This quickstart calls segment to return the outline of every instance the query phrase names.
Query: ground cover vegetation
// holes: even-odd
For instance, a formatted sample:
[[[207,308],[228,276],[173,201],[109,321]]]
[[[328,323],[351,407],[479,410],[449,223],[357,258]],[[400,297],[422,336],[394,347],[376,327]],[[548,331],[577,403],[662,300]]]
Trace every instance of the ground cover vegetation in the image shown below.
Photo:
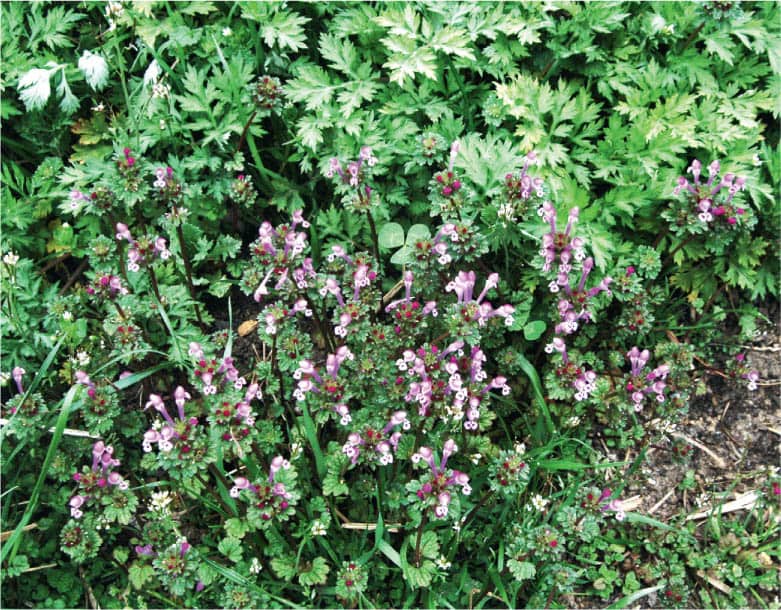
[[[652,445],[687,461],[693,450],[671,432],[713,375],[750,393],[762,380],[741,346],[765,322],[758,306],[778,299],[780,8],[773,2],[307,3],[113,1],[2,4],[2,360],[2,594],[7,607],[633,607],[778,607],[780,477],[768,468],[750,506],[731,513],[719,488],[705,520],[654,519],[623,493]]]

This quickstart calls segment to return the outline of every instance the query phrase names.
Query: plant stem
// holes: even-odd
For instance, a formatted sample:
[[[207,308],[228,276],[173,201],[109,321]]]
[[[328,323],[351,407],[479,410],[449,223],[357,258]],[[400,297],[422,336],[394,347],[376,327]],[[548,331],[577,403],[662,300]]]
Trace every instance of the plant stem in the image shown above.
[[[420,548],[422,537],[423,530],[427,520],[427,514],[428,513],[424,512],[418,529],[416,541],[415,554],[415,563],[416,567],[420,567],[421,561],[421,557]]]
[[[158,301],[162,304],[161,296],[160,295],[159,288],[157,280],[156,275],[152,266],[148,266],[147,268],[149,272],[150,281],[155,295]]]
[[[240,139],[237,145],[236,149],[236,153],[239,153],[245,142],[247,133],[258,112],[257,109],[253,111],[245,125],[241,134]]]
[[[184,263],[185,273],[191,298],[195,301],[194,306],[196,317],[199,325],[203,329],[204,325],[198,302],[197,302],[195,289],[192,278],[192,270],[190,261],[187,253],[183,231],[181,224],[177,224],[176,229],[178,240],[179,240],[180,252]]]
[[[123,309],[119,304],[118,302],[114,301],[112,301],[120,316],[123,320],[128,320],[128,316],[127,315]]]
[[[379,271],[381,263],[379,251],[378,239],[378,235],[374,221],[371,212],[367,206],[366,212],[367,216],[372,237],[373,244],[374,256],[377,262],[378,267],[378,271]]]
[[[493,490],[488,490],[480,499],[476,505],[471,509],[464,519],[461,525],[462,531],[474,517],[478,511],[488,500],[492,496],[494,492]]]
[[[705,25],[706,21],[703,21],[689,36],[684,43],[682,47],[679,52],[679,54],[683,53],[697,36],[701,31]]]

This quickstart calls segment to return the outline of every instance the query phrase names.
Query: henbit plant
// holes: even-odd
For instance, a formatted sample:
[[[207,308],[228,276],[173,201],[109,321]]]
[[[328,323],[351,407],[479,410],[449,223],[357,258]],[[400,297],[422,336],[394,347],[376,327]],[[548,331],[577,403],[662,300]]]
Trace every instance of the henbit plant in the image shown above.
[[[109,4],[2,6],[7,88],[1,116],[14,119],[3,141],[2,317],[8,389],[3,388],[4,528],[14,530],[2,553],[10,599],[42,606],[77,606],[82,591],[106,605],[193,607],[562,605],[572,593],[628,605],[646,597],[668,606],[755,603],[777,564],[772,480],[746,521],[726,520],[740,543],[717,528],[700,540],[625,509],[618,498],[649,447],[659,446],[711,374],[757,389],[758,373],[735,346],[757,327],[756,299],[778,294],[777,259],[771,255],[780,215],[772,193],[779,177],[772,85],[778,77],[776,4],[401,5],[200,3],[182,6]],[[259,303],[255,359],[237,348],[229,308]],[[594,434],[609,446],[639,449],[624,481],[609,480]],[[74,496],[73,469],[91,445],[101,464],[85,468]],[[725,158],[726,174],[704,178],[698,158]],[[23,572],[63,557],[72,559],[46,571]],[[692,180],[672,195],[685,166]],[[740,329],[727,338],[724,323]]]

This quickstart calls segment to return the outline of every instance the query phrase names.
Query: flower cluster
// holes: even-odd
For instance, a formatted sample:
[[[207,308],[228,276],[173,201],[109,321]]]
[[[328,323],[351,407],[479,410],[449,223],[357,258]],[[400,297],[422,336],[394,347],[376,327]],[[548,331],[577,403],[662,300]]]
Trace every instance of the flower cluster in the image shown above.
[[[172,473],[184,478],[191,476],[199,470],[205,469],[215,458],[209,444],[208,433],[196,417],[185,415],[185,404],[192,397],[183,387],[179,386],[174,390],[174,400],[177,408],[176,419],[170,415],[162,398],[156,394],[151,394],[145,406],[144,411],[151,407],[162,416],[162,421],[158,420],[144,434],[142,445],[144,452],[151,455],[155,442],[158,449],[155,465],[164,467]],[[151,467],[152,463],[147,460],[146,464]]]
[[[570,210],[567,224],[563,233],[557,230],[556,211],[551,202],[547,201],[542,204],[537,213],[550,225],[550,231],[543,236],[541,254],[544,258],[543,271],[548,272],[558,257],[559,263],[557,276],[566,275],[572,270],[572,261],[582,261],[586,257],[582,238],[570,236],[579,215],[579,207],[574,207]],[[551,292],[557,292],[559,284],[554,282],[550,286]]]
[[[451,309],[451,319],[456,321],[458,326],[476,322],[479,327],[485,326],[488,320],[497,316],[503,318],[505,326],[511,326],[514,321],[512,314],[516,311],[511,305],[507,304],[494,308],[489,301],[483,301],[488,292],[498,286],[499,280],[499,273],[493,273],[489,275],[481,292],[475,298],[474,291],[476,280],[476,275],[474,271],[459,271],[456,277],[444,287],[447,292],[454,292],[457,298],[456,304]]]
[[[117,276],[109,274],[99,274],[92,283],[92,284],[85,289],[86,293],[90,295],[96,295],[102,299],[114,300],[117,296],[128,294],[128,290],[122,284],[121,278]]]
[[[501,451],[491,466],[491,488],[507,496],[515,497],[526,488],[531,474],[530,469],[524,458],[524,448],[521,444],[513,450]]]
[[[537,162],[537,155],[533,152],[529,152],[526,157],[523,168],[518,174],[509,173],[505,175],[504,192],[505,202],[499,207],[498,216],[509,222],[515,222],[518,217],[524,217],[533,198],[541,199],[544,195],[542,178],[530,176],[527,172],[529,165]]]
[[[132,156],[132,152],[130,148],[126,147],[123,150],[123,157],[116,161],[117,167],[119,171],[123,176],[128,177],[136,173],[135,169],[136,167],[136,159]]]
[[[311,224],[304,219],[301,211],[297,210],[292,215],[291,225],[283,224],[274,227],[266,220],[259,226],[258,237],[250,246],[251,266],[244,274],[242,281],[245,290],[252,292],[256,302],[260,302],[270,293],[268,288],[272,285],[275,291],[287,291],[292,295],[309,287],[309,282],[316,277],[311,258],[304,256],[307,246],[307,234],[295,230],[299,225],[307,229]]]
[[[410,429],[410,424],[405,411],[396,411],[387,423],[380,431],[367,426],[362,432],[353,432],[348,435],[347,440],[341,450],[350,460],[353,465],[357,464],[359,460],[371,463],[376,461],[381,465],[387,465],[394,461],[393,452],[397,449],[401,433],[397,431],[393,432],[394,427],[400,426],[405,430]],[[341,420],[344,424],[345,417]]]
[[[246,379],[240,375],[234,364],[233,358],[226,356],[219,362],[214,358],[206,356],[202,346],[196,342],[190,342],[188,353],[194,360],[194,375],[202,384],[201,390],[205,396],[215,395],[227,387],[232,387],[236,390],[241,390],[247,383]]]
[[[342,183],[358,189],[365,182],[366,176],[366,168],[372,168],[377,163],[378,159],[373,155],[372,150],[369,146],[364,146],[360,148],[358,159],[348,163],[346,171],[342,168],[341,164],[338,158],[334,157],[330,159],[326,177],[331,178],[338,175]],[[366,185],[367,193],[367,197],[370,193],[370,188]]]
[[[257,200],[257,192],[250,177],[240,173],[235,180],[231,183],[230,190],[231,199],[242,206],[249,207]]]
[[[113,457],[113,447],[105,444],[101,441],[97,441],[93,446],[92,451],[93,461],[90,469],[85,466],[82,472],[73,474],[73,480],[79,483],[79,491],[69,501],[71,516],[76,519],[80,519],[84,515],[82,510],[89,502],[96,501],[99,505],[104,496],[112,496],[114,487],[123,492],[128,490],[129,484],[121,475],[111,469],[120,465],[120,461]],[[127,520],[121,520],[127,524],[130,514]]]
[[[404,330],[411,332],[418,328],[425,316],[429,315],[436,318],[438,314],[436,301],[429,301],[423,304],[417,300],[412,299],[412,286],[414,278],[413,272],[408,270],[403,274],[403,285],[405,290],[405,294],[404,298],[392,301],[385,307],[385,311],[391,314],[394,325],[394,331],[398,336]]]
[[[745,354],[741,353],[736,355],[730,371],[733,377],[743,379],[747,381],[747,389],[753,391],[758,388],[759,372],[756,370],[748,366]]]
[[[31,393],[26,395],[23,383],[23,378],[26,373],[25,369],[17,366],[12,369],[11,377],[17,389],[18,393],[3,405],[4,415],[10,415],[9,430],[17,437],[22,439],[36,430],[35,421],[39,416],[46,412],[46,403],[40,393]]]
[[[142,266],[146,267],[157,259],[167,260],[172,255],[167,246],[167,242],[165,238],[158,236],[154,237],[148,236],[143,236],[139,240],[135,240],[132,236],[127,225],[122,223],[116,223],[116,238],[119,240],[126,240],[130,246],[128,253],[128,270],[138,272]]]
[[[295,513],[295,507],[300,495],[296,488],[295,482],[297,476],[295,470],[288,460],[284,459],[281,455],[277,455],[271,461],[267,479],[254,483],[250,482],[247,478],[241,476],[234,478],[234,484],[230,491],[231,497],[243,499],[248,502],[247,519],[254,528],[259,529],[268,527],[274,520],[281,521],[286,520]]]
[[[152,563],[159,578],[172,594],[179,596],[183,595],[187,589],[193,588],[197,591],[203,590],[203,585],[197,577],[197,571],[199,564],[199,556],[186,539],[183,538],[157,553],[150,548],[141,548],[141,555],[146,555],[154,558]]]
[[[646,374],[642,372],[650,357],[650,352],[646,349],[641,351],[635,346],[626,354],[631,366],[630,377],[625,386],[626,390],[630,396],[635,412],[641,412],[646,396],[654,393],[659,404],[666,400],[664,393],[666,385],[665,381],[670,371],[669,365],[661,365],[652,371]]]
[[[577,401],[582,401],[587,399],[596,390],[596,373],[581,366],[569,359],[565,341],[559,337],[555,337],[552,342],[545,346],[545,352],[550,354],[557,351],[561,356],[562,364],[556,368],[556,375],[564,384],[573,387],[576,391],[574,396]]]
[[[434,174],[431,190],[431,196],[434,204],[431,212],[431,216],[440,215],[447,219],[455,213],[455,217],[459,217],[459,211],[463,203],[462,191],[463,185],[459,177],[454,170],[454,163],[460,149],[459,141],[454,141],[451,145],[447,170]]]
[[[344,561],[337,575],[336,582],[336,592],[338,596],[344,599],[353,599],[365,591],[368,583],[368,576],[366,571],[362,565],[349,561]]]
[[[427,509],[433,507],[436,518],[443,519],[449,515],[451,502],[455,499],[450,490],[459,486],[463,495],[467,496],[471,494],[468,475],[457,470],[446,469],[446,465],[450,456],[458,451],[458,447],[451,438],[444,442],[441,459],[438,464],[432,449],[427,447],[421,447],[411,458],[413,464],[417,465],[424,462],[430,467],[430,476],[423,482],[414,481],[408,486]]]
[[[253,100],[259,108],[270,110],[281,104],[283,91],[280,80],[275,77],[267,75],[262,75],[258,80],[254,87]]]
[[[254,432],[255,416],[250,404],[260,393],[258,383],[249,385],[245,394],[240,400],[228,400],[226,396],[224,400],[210,406],[210,412],[207,419],[211,428],[226,445],[225,450],[232,453],[241,458],[250,450]]]
[[[482,368],[487,358],[478,346],[473,346],[468,357],[463,352],[464,342],[460,340],[453,343],[440,352],[436,345],[422,347],[415,351],[405,350],[401,358],[396,361],[397,369],[416,379],[410,385],[404,400],[419,403],[418,412],[422,417],[435,416],[445,421],[464,421],[464,428],[471,431],[478,430],[481,410],[492,389],[500,389],[503,395],[509,394],[510,390],[505,377],[498,376],[489,381],[487,373]]]
[[[324,377],[319,374],[311,360],[302,360],[293,374],[294,379],[298,380],[297,389],[292,393],[299,402],[305,400],[308,395],[315,395],[319,403],[331,409],[340,418],[341,425],[347,425],[352,421],[347,403],[348,397],[345,393],[345,381],[339,379],[339,370],[345,360],[354,360],[354,356],[347,346],[340,346],[334,354],[329,354],[326,359]]]
[[[682,191],[686,192],[691,206],[696,212],[701,223],[708,224],[720,217],[727,226],[736,226],[739,217],[745,213],[744,208],[733,206],[732,201],[737,192],[745,189],[745,178],[728,173],[719,179],[720,165],[719,161],[713,161],[708,167],[709,176],[707,182],[701,183],[702,163],[695,159],[687,169],[687,173],[692,175],[694,183],[690,183],[685,177],[679,177],[677,186],[673,189],[673,195],[677,195]]]
[[[374,305],[371,298],[371,293],[367,290],[377,278],[373,262],[368,256],[361,254],[351,258],[340,245],[332,246],[332,253],[326,258],[334,270],[342,270],[342,283],[336,278],[329,276],[320,282],[319,295],[324,298],[330,294],[336,299],[338,307],[334,314],[336,321],[333,332],[340,337],[347,337],[347,327],[353,322],[365,317],[371,312]],[[342,291],[341,285],[352,289],[346,299]]]
[[[603,513],[610,512],[614,513],[617,520],[620,521],[624,520],[625,514],[622,503],[618,498],[611,499],[612,492],[608,487],[600,491],[593,489],[587,492],[580,506],[586,510],[597,511]]]
[[[183,190],[182,183],[175,179],[173,174],[173,170],[170,166],[157,168],[155,171],[156,180],[152,184],[157,190],[157,197],[164,202],[176,203],[182,198]]]
[[[114,418],[120,413],[118,396],[116,391],[112,385],[108,383],[95,384],[84,371],[78,370],[75,374],[76,383],[87,386],[87,399],[85,403],[85,408],[82,412],[89,430],[94,433],[103,434],[112,427]]]

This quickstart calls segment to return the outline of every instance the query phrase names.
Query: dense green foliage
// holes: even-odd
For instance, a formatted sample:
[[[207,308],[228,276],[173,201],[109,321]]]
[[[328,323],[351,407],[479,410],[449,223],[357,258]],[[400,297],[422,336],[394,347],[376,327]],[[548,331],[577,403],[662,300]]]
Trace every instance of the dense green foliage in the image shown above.
[[[769,2],[480,2],[151,2],[3,3],[2,10],[2,192],[0,298],[2,393],[3,593],[8,606],[195,607],[566,607],[584,595],[590,605],[761,606],[778,584],[778,476],[766,472],[754,506],[736,518],[717,513],[698,531],[691,521],[657,522],[620,497],[652,444],[688,454],[669,433],[713,372],[755,390],[758,375],[738,350],[762,321],[757,305],[778,298],[781,158],[779,154],[780,6]]]

